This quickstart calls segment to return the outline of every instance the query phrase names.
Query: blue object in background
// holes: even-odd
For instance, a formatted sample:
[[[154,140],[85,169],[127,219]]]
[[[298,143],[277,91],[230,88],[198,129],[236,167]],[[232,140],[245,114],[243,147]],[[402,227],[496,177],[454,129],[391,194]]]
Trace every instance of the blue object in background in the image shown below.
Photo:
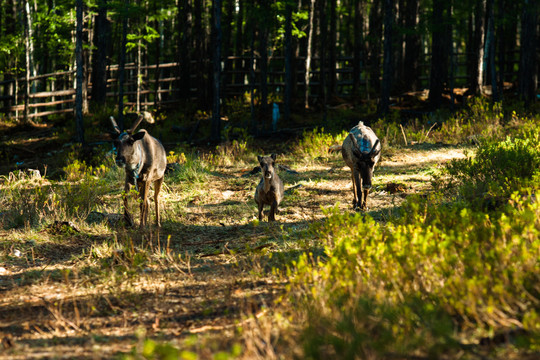
[[[273,102],[272,120],[272,130],[275,131],[277,130],[277,123],[280,117],[279,108],[278,104],[274,103]]]

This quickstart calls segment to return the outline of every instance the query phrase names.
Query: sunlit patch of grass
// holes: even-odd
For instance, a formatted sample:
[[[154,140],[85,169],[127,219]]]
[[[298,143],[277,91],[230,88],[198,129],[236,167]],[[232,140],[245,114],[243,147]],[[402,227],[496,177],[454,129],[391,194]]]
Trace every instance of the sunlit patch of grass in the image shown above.
[[[306,131],[298,142],[293,148],[293,153],[298,157],[311,159],[318,158],[323,158],[325,159],[331,156],[330,148],[334,145],[341,145],[348,134],[348,131],[344,131],[336,135],[329,134],[324,131],[324,128],[318,129],[317,128],[312,131]]]

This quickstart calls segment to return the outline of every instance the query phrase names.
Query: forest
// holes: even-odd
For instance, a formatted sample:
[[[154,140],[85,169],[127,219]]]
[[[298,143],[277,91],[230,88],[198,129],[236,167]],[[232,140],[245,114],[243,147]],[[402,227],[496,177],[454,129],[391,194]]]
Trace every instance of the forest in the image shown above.
[[[0,2],[0,359],[404,359],[539,359],[540,355],[540,110],[538,83],[540,46],[539,2],[532,0],[57,0],[8,0]],[[277,185],[278,211],[258,205],[269,178]],[[361,123],[369,127],[370,141],[354,137]]]

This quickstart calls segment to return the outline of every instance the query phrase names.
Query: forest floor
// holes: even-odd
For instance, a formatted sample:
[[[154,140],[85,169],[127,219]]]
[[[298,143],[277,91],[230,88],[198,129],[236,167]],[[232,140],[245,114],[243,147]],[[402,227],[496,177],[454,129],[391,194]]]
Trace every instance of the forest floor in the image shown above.
[[[82,219],[66,219],[73,222],[60,228],[49,224],[0,231],[0,359],[112,358],[121,353],[142,352],[143,339],[150,338],[169,343],[197,354],[201,358],[212,358],[217,351],[230,351],[239,338],[239,329],[249,329],[250,316],[263,317],[274,305],[274,300],[284,292],[286,282],[271,269],[287,267],[303,251],[321,247],[317,244],[300,243],[294,235],[309,228],[312,223],[325,220],[324,208],[338,206],[341,212],[351,212],[352,188],[350,173],[338,152],[324,158],[298,160],[287,154],[278,154],[278,161],[298,173],[280,171],[287,191],[275,223],[257,222],[253,193],[261,175],[249,175],[249,170],[257,165],[255,156],[251,165],[245,163],[214,167],[201,182],[166,182],[162,194],[162,226],[159,230],[152,226],[143,230],[89,223]],[[449,160],[464,157],[464,148],[443,145],[419,144],[385,151],[375,172],[374,187],[369,198],[369,214],[383,223],[408,195],[428,192],[431,188],[430,179],[435,170]],[[120,184],[111,184],[112,195],[102,198],[101,212],[121,213]],[[35,155],[43,152],[37,143],[21,153],[30,164],[40,161]],[[46,178],[27,183],[29,187],[42,187],[50,183]],[[153,207],[150,212],[150,224],[154,215]]]

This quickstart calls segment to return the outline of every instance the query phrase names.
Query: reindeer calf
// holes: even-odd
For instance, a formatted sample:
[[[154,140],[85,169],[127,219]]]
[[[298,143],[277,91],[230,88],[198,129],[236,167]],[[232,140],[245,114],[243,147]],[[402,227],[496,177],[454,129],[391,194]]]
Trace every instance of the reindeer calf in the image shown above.
[[[116,159],[117,166],[125,168],[126,172],[126,176],[123,199],[124,203],[124,219],[130,227],[134,224],[133,219],[128,210],[128,195],[133,185],[138,190],[141,198],[140,211],[140,227],[146,226],[149,208],[149,202],[148,195],[151,183],[154,182],[154,198],[156,217],[156,225],[160,227],[159,198],[159,194],[164,177],[167,162],[166,155],[163,145],[155,138],[153,137],[144,129],[134,134],[133,133],[144,117],[142,113],[131,128],[125,132],[121,132],[116,122],[111,115],[110,119],[117,136],[114,143],[117,152]]]
[[[262,171],[262,177],[255,191],[255,201],[258,206],[258,215],[259,221],[262,221],[264,205],[270,205],[270,211],[268,217],[268,221],[275,221],[275,215],[278,210],[278,207],[283,198],[284,192],[284,188],[282,180],[280,179],[275,170],[275,166],[276,154],[272,154],[268,157],[258,156],[258,160]]]
[[[372,129],[364,125],[362,121],[359,124],[351,129],[348,136],[345,139],[341,148],[343,158],[345,162],[351,170],[352,176],[354,200],[353,201],[353,207],[355,210],[359,208],[363,210],[367,210],[367,197],[372,184],[373,170],[380,157],[381,149],[380,141]]]

